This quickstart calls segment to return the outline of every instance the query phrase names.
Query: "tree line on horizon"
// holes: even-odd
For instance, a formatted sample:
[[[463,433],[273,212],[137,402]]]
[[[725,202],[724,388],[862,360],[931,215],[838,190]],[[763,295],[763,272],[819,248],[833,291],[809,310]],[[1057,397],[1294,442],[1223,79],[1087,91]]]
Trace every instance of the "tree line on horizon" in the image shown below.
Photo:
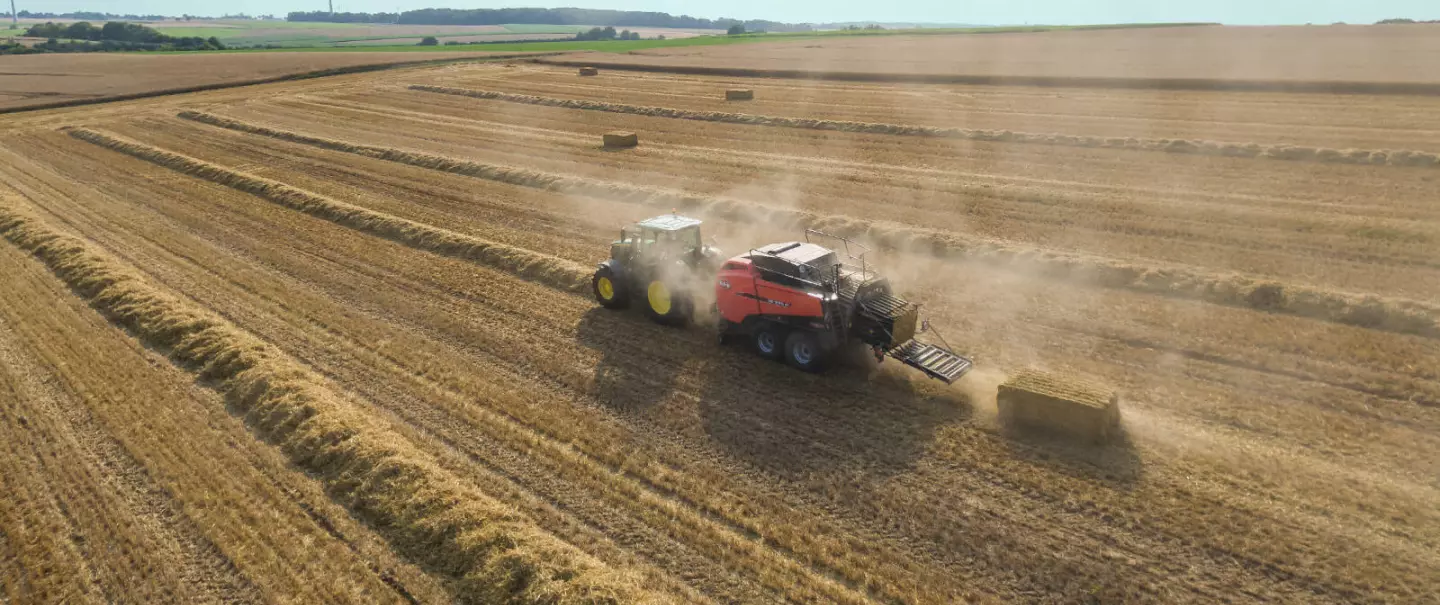
[[[16,54],[58,52],[104,52],[140,50],[173,51],[225,50],[226,46],[215,37],[176,37],[163,34],[156,30],[139,24],[120,21],[109,21],[98,27],[84,21],[70,23],[58,23],[48,22],[31,26],[25,33],[25,37],[46,38],[46,42],[28,48],[20,45],[0,45],[0,54]]]
[[[710,19],[656,12],[569,8],[439,9],[430,8],[394,13],[331,13],[326,11],[290,12],[286,20],[294,22],[381,23],[417,25],[489,25],[524,24],[615,26],[727,30],[736,25],[742,25],[746,30],[786,32],[809,31],[813,28],[806,24],[789,24],[766,20]]]

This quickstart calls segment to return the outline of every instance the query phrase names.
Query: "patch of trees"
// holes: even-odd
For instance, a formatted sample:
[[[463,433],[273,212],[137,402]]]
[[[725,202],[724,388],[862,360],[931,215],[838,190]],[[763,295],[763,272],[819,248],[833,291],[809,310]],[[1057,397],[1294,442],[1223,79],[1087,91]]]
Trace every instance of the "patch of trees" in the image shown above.
[[[1396,18],[1392,19],[1387,19],[1377,22],[1378,25],[1405,24],[1435,24],[1440,23],[1440,20],[1417,20],[1405,18]]]
[[[613,26],[602,27],[595,27],[588,31],[578,33],[573,40],[580,41],[613,40],[641,40],[639,32],[632,32],[628,30],[624,30],[618,33]]]
[[[46,38],[47,42],[35,45],[34,52],[106,52],[135,50],[174,51],[221,50],[226,48],[216,37],[176,37],[165,35],[154,29],[137,24],[111,20],[100,27],[82,21],[68,24],[49,22],[32,26],[25,33],[26,37]],[[18,54],[13,49],[7,54]]]
[[[811,26],[802,24],[788,24],[762,20],[710,19],[656,12],[569,8],[438,9],[431,8],[403,12],[397,15],[393,13],[360,13],[294,12],[286,18],[291,21],[397,23],[415,25],[484,25],[529,24],[615,26],[651,27],[725,30],[738,23],[749,31],[765,30],[782,32],[811,31]]]
[[[312,11],[310,12],[290,12],[287,16],[287,21],[298,22],[366,23],[396,23],[400,16],[400,13],[354,13],[346,12],[332,13],[324,11]]]

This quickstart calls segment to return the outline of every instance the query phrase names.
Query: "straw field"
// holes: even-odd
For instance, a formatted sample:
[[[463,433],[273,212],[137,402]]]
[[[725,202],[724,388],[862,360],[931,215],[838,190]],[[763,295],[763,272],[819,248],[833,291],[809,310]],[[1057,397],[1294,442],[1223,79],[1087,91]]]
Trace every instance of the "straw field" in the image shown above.
[[[485,603],[1426,602],[1440,585],[1440,212],[1432,204],[1440,167],[1440,97],[785,80],[686,75],[516,63],[431,66],[7,115],[0,125],[0,533],[0,602],[470,602]],[[590,272],[623,224],[673,209],[705,219],[705,232],[731,253],[819,228],[872,243],[871,260],[978,369],[951,388],[874,361],[811,376],[716,342],[707,327],[673,328],[598,307],[588,296]],[[996,403],[997,388],[1032,378],[1076,374],[1120,392],[1120,430],[1103,444],[1015,428]],[[603,134],[637,133],[641,146],[605,151]],[[726,101],[733,89],[754,90],[753,101]],[[1108,432],[1113,409],[1094,395]]]

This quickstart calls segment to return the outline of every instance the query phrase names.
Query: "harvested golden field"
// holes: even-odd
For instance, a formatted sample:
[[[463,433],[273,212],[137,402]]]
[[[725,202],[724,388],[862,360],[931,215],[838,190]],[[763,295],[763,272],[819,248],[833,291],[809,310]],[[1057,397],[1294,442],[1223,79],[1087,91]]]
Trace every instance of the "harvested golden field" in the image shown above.
[[[12,287],[0,292],[0,427],[9,449],[0,497],[0,585],[11,600],[451,600],[473,602],[1154,602],[1418,603],[1440,590],[1440,233],[1437,98],[789,81],[607,71],[583,80],[569,66],[458,64],[190,94],[0,117],[0,267]],[[621,225],[674,209],[698,217],[727,252],[795,238],[806,226],[856,236],[876,246],[872,259],[978,369],[950,388],[888,361],[807,375],[716,340],[710,327],[670,328],[593,302],[589,277]],[[1120,391],[1122,438],[1103,446],[1018,430],[996,416],[995,388],[1025,368],[1085,376]],[[615,130],[639,134],[636,149],[602,150],[600,137]],[[730,88],[753,89],[754,101],[724,101]]]
[[[900,79],[916,76],[966,76],[1006,78],[1105,78],[1126,81],[1213,81],[1217,87],[1229,81],[1296,83],[1310,82],[1341,83],[1349,82],[1434,85],[1440,82],[1440,25],[1387,25],[1383,26],[1283,26],[1277,27],[1203,26],[966,35],[846,36],[757,44],[651,49],[620,55],[593,53],[564,57],[566,61],[637,64],[673,68],[695,67],[710,69],[864,73]]]
[[[321,72],[355,70],[400,64],[506,55],[515,53],[488,53],[467,51],[417,54],[405,52],[369,52],[188,54],[95,53],[83,54],[49,54],[6,56],[0,71],[0,112],[22,108],[132,97],[168,91],[188,90],[299,76]]]

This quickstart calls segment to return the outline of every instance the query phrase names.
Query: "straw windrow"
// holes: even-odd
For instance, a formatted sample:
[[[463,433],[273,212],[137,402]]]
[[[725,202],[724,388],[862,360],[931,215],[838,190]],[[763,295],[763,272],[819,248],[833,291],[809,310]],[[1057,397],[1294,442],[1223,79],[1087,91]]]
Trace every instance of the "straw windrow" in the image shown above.
[[[454,257],[473,260],[564,291],[583,292],[589,287],[590,271],[579,264],[563,259],[454,232],[338,201],[277,182],[238,172],[199,160],[92,130],[76,128],[67,131],[73,137],[190,175],[256,195],[281,205],[351,228],[373,234],[408,246]]]
[[[588,100],[570,99],[426,85],[410,85],[411,90],[534,105],[699,121],[859,133],[925,137],[1092,148],[1119,149],[1199,155],[1347,164],[1440,167],[1440,154],[1409,150],[1384,150],[1338,149],[1179,139],[1149,139],[1018,132],[1006,130],[987,130],[771,116],[622,104]]]
[[[895,249],[1016,268],[1052,279],[1065,279],[1099,286],[1273,312],[1386,331],[1440,338],[1440,307],[1430,303],[1339,292],[1236,275],[1211,274],[1184,267],[1160,267],[1105,258],[1057,252],[972,238],[955,233],[888,222],[770,207],[749,202],[474,162],[426,153],[357,144],[271,128],[201,112],[185,111],[179,117],[237,131],[440,171],[526,187],[646,205],[663,210],[675,209],[716,219],[799,229],[808,228],[864,240]]]
[[[433,459],[355,404],[332,392],[314,373],[279,350],[209,312],[153,286],[121,262],[80,239],[54,230],[40,219],[12,205],[0,204],[0,236],[35,256],[91,306],[150,347],[162,352],[218,389],[255,432],[284,451],[294,463],[320,479],[330,495],[389,540],[397,552],[450,580],[457,599],[477,603],[630,603],[651,600],[633,580],[538,528],[532,521],[436,465]]]

